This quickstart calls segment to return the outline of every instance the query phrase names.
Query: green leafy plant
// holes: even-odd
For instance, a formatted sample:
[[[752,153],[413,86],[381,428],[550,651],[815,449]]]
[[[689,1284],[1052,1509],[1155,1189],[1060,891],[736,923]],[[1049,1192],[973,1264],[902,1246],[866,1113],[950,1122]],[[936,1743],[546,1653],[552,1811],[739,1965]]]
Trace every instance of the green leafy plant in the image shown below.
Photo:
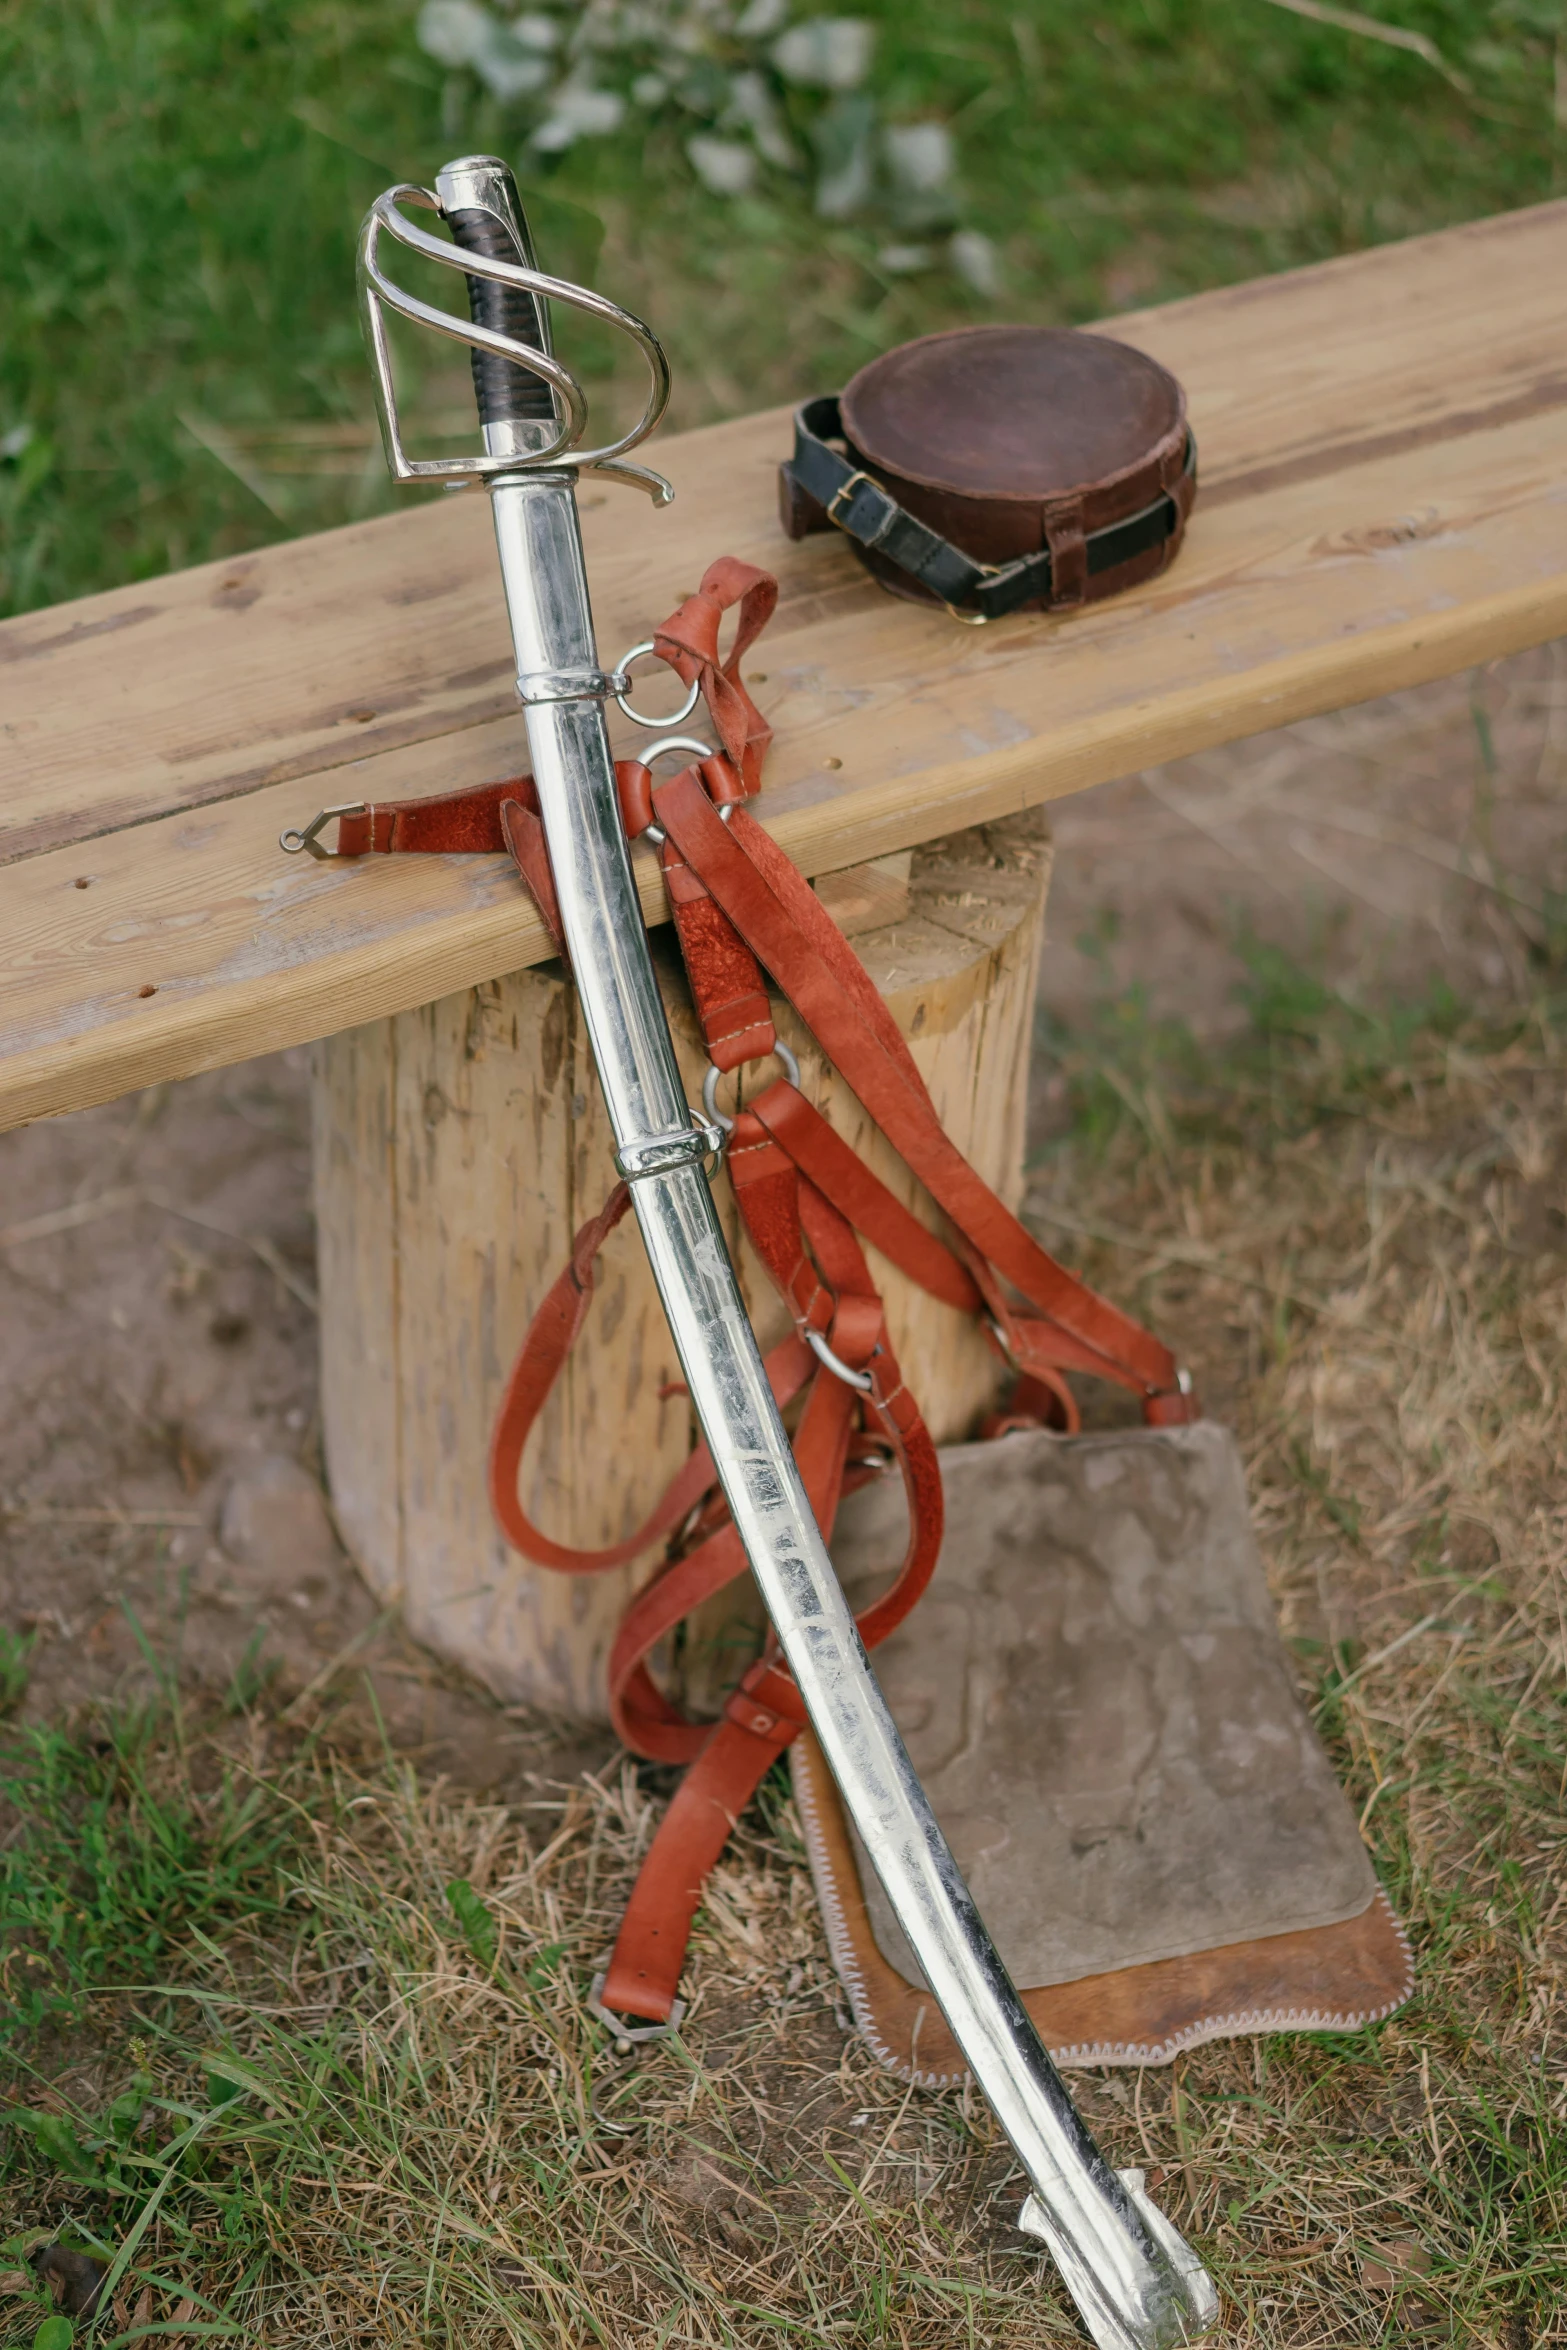
[[[97,2187],[103,2183],[99,2164],[70,2121],[59,2113],[13,2106],[0,2111],[0,2123],[26,2135],[49,2165],[66,2178],[78,2184]]]
[[[492,1913],[467,1880],[455,1878],[446,1888],[448,1903],[472,1954],[484,1968],[492,1971],[498,1958],[498,1926]]]
[[[26,1693],[30,1675],[30,1659],[36,1636],[14,1633],[8,1627],[0,1626],[0,1715],[12,1710]]]

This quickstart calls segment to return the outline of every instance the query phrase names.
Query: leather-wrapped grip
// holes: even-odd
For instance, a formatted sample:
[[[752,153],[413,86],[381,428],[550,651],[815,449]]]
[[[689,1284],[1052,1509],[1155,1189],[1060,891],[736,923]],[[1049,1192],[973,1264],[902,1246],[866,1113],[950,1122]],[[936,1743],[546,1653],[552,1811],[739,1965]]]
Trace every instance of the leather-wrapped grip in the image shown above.
[[[481,423],[488,425],[508,421],[552,422],[555,412],[551,388],[544,379],[493,353],[475,348],[471,353],[473,379]],[[470,275],[467,279],[471,316],[474,322],[542,350],[544,342],[537,298],[529,291]],[[450,209],[446,215],[455,242],[466,251],[517,264],[524,261],[505,225],[494,213],[478,208]]]

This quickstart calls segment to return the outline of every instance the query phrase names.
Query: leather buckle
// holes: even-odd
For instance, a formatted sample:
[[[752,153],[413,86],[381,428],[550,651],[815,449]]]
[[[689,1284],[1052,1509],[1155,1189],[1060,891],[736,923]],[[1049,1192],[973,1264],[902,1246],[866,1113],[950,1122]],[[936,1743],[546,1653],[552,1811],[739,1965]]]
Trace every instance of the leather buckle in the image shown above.
[[[866,484],[874,488],[880,488],[864,470],[855,470],[837,488],[827,503],[825,511],[830,522],[840,528],[845,527],[838,512],[840,503],[851,496],[860,484]]]
[[[976,602],[992,605],[975,616],[981,622],[1003,617],[1029,600],[1030,574],[1044,563],[1049,568],[1049,547],[1040,551],[1022,556],[1003,566],[984,566],[974,591]],[[1026,583],[1024,593],[1013,599],[1007,599],[1007,591],[1021,582]],[[955,617],[969,618],[963,613]]]
[[[829,520],[837,527],[856,538],[860,544],[872,548],[878,547],[904,512],[884,486],[862,470],[857,470],[834,492],[825,509]],[[867,533],[852,528],[839,509],[847,500],[850,504],[861,487],[869,489],[881,503],[884,510],[874,530]]]
[[[608,1965],[594,1973],[585,2004],[591,2014],[610,2031],[619,2053],[625,2054],[632,2045],[657,2041],[676,2031],[685,2013],[685,2003],[677,1998],[672,2003],[669,2015],[665,2021],[630,2024],[602,2004],[602,1995],[607,1979]]]

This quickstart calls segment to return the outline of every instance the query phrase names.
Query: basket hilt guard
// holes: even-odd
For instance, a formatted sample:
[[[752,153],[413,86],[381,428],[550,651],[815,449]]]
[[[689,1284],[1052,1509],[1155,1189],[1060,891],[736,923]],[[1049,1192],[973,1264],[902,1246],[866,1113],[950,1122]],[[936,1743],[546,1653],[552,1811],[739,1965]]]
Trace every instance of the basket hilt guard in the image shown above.
[[[499,475],[548,470],[595,471],[644,490],[664,506],[674,493],[662,476],[623,460],[656,427],[667,403],[670,377],[663,349],[644,322],[590,289],[548,276],[537,268],[511,172],[497,157],[464,157],[443,168],[434,191],[403,182],[378,197],[364,220],[359,243],[359,287],[367,343],[372,357],[384,447],[390,473],[398,482],[439,481],[459,486]],[[410,459],[404,451],[385,309],[470,347],[486,453],[441,459]],[[630,432],[597,448],[579,449],[588,424],[587,400],[579,379],[552,354],[547,303],[557,301],[585,312],[630,337],[649,367],[649,391],[642,415]],[[378,255],[383,233],[428,260],[465,274],[471,306],[467,319],[423,301],[385,274]],[[452,232],[451,244],[414,225],[405,215],[404,206],[424,208],[444,218]]]

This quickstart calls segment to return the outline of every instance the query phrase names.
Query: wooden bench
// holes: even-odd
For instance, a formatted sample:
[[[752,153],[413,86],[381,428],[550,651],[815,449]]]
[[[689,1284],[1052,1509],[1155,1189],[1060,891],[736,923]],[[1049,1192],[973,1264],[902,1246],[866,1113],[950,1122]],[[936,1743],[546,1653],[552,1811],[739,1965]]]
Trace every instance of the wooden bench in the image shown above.
[[[1186,547],[1169,576],[1124,600],[1051,623],[1027,616],[973,630],[884,597],[836,539],[787,543],[774,520],[774,469],[789,440],[782,410],[656,443],[679,496],[665,515],[621,491],[589,491],[585,521],[601,645],[611,655],[645,635],[716,552],[732,551],[780,572],[782,604],[759,657],[760,699],[777,731],[761,814],[808,873],[846,866],[1206,746],[1423,680],[1567,632],[1567,203],[1557,203],[1115,320],[1107,330],[1156,354],[1186,383],[1201,451],[1201,493]],[[404,796],[515,771],[524,752],[487,513],[481,497],[452,497],[414,511],[24,616],[0,627],[0,1125],[48,1115],[341,1028],[544,959],[548,943],[503,868],[486,860],[337,868],[279,856],[277,834],[328,801]],[[655,866],[643,853],[644,904],[662,914]]]
[[[774,472],[790,436],[782,409],[655,444],[679,496],[663,516],[626,492],[587,489],[584,518],[602,654],[617,656],[691,589],[711,556],[728,550],[780,573],[781,605],[750,672],[776,735],[759,814],[808,874],[835,873],[1185,753],[1411,684],[1567,631],[1567,203],[1557,203],[1115,320],[1105,329],[1164,360],[1186,384],[1201,454],[1201,492],[1185,548],[1169,575],[1127,598],[1055,621],[1022,616],[976,630],[882,595],[837,538],[788,543],[774,519]],[[0,628],[0,969],[0,1126],[70,1110],[278,1047],[380,1024],[325,1055],[322,1184],[328,1452],[349,1528],[374,1580],[407,1593],[415,1551],[404,1491],[376,1518],[376,1455],[404,1402],[378,1379],[397,1347],[366,1321],[397,1244],[368,1140],[396,1127],[385,1074],[399,1016],[429,1005],[427,1046],[454,1061],[515,1018],[522,973],[550,956],[542,927],[498,858],[318,864],[280,854],[277,835],[328,803],[407,796],[516,772],[526,756],[486,505],[463,497],[13,620]],[[589,1631],[575,1591],[528,1638],[565,1643],[558,1665],[503,1685],[586,1707],[620,1578],[601,1578]],[[487,1554],[493,1603],[414,1627],[482,1659],[531,1571]],[[493,1236],[505,1203],[471,1148],[443,1159],[451,1223]],[[512,1281],[465,1413],[479,1428],[532,1273]],[[449,1326],[459,1253],[428,1272],[426,1335]],[[568,1475],[594,1411],[588,1375],[552,1455]],[[557,1253],[575,1174],[531,1234],[541,1258]],[[1014,1066],[1028,995],[1013,984],[998,1066]],[[431,1571],[447,1597],[474,1581],[459,1543]],[[654,858],[636,856],[649,919],[665,911]],[[685,1443],[675,1426],[642,1460],[648,1475]],[[448,1527],[472,1478],[438,1445],[453,1478]],[[427,1391],[458,1375],[456,1338],[449,1363],[424,1362]],[[1025,942],[1037,935],[1038,894],[1007,931]],[[441,1001],[478,987],[477,1008],[447,1018]],[[962,1141],[984,1139],[979,1087]]]

